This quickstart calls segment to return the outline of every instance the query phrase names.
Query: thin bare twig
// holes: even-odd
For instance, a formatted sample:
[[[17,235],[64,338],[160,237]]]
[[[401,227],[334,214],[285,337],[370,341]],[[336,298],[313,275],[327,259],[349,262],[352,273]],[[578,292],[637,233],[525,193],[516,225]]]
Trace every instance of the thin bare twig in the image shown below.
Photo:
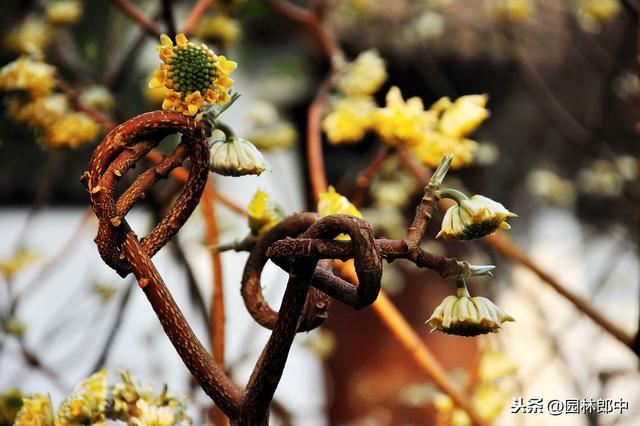
[[[157,27],[155,23],[150,20],[136,5],[127,0],[111,0],[122,12],[128,16],[151,36],[155,38],[159,38],[162,33]]]
[[[196,29],[198,24],[210,6],[212,6],[215,0],[199,0],[193,8],[190,14],[184,24],[183,31],[187,36],[192,34]]]

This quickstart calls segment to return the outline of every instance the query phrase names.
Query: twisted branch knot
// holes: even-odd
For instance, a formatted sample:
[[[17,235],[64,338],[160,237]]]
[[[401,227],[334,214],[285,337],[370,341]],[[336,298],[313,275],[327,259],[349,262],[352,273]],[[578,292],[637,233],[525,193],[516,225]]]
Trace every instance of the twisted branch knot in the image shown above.
[[[331,297],[358,309],[368,306],[375,301],[380,290],[380,283],[382,272],[382,255],[375,242],[373,231],[368,222],[363,219],[345,215],[333,215],[320,219],[316,213],[299,213],[285,219],[273,228],[258,241],[251,251],[243,273],[241,291],[246,307],[256,322],[269,329],[273,329],[278,318],[278,313],[270,307],[264,298],[260,279],[263,268],[269,258],[287,272],[307,268],[314,272],[310,275],[310,288],[299,288],[307,294],[305,304],[298,322],[298,332],[310,330],[319,326],[326,318]],[[331,241],[340,234],[347,234],[350,238],[349,245],[359,283],[355,285],[336,276],[331,271],[331,264],[329,260],[336,257],[316,252],[312,246],[312,241],[323,240]],[[296,252],[280,251],[282,244],[297,241],[308,241],[307,248]],[[297,279],[288,281],[295,284]]]
[[[203,129],[198,122],[179,113],[164,111],[154,111],[136,117],[114,128],[95,150],[88,167],[81,180],[89,193],[91,206],[99,220],[98,232],[95,240],[102,260],[124,277],[131,271],[131,265],[122,249],[127,234],[132,232],[124,217],[157,181],[168,176],[173,169],[179,166],[188,158],[192,162],[191,173],[182,191],[168,213],[140,243],[142,249],[150,258],[156,253],[177,233],[196,207],[205,185],[208,173],[208,149]],[[165,137],[180,132],[181,138],[179,145],[156,166],[141,173],[116,201],[114,194],[118,181],[143,157]]]

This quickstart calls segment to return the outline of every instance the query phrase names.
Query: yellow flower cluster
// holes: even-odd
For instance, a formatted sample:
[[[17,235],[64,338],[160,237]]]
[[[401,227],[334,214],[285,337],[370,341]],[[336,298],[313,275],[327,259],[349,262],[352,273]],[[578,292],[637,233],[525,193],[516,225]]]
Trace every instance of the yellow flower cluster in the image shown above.
[[[374,113],[376,109],[376,105],[372,96],[387,79],[387,75],[384,62],[376,51],[370,50],[362,53],[352,62],[343,66],[338,75],[335,84],[338,91],[336,98],[331,102],[329,111],[323,120],[322,125],[329,141],[335,144],[359,142],[371,128],[374,121]]]
[[[233,84],[233,80],[228,77],[229,73],[236,68],[236,63],[228,60],[222,55],[218,56],[205,45],[197,46],[189,42],[185,35],[181,33],[176,36],[176,44],[167,36],[163,34],[160,38],[161,43],[157,48],[162,63],[159,70],[154,71],[153,77],[149,83],[150,88],[168,88],[162,105],[163,109],[177,111],[190,116],[194,115],[206,104],[212,105],[217,104],[222,105],[230,101],[229,89]]]
[[[108,403],[107,398],[108,394],[107,379],[107,374],[106,370],[101,370],[81,382],[73,389],[72,393],[63,400],[59,407],[56,417],[56,424],[92,424],[106,421],[105,411]]]
[[[39,61],[27,56],[22,56],[0,69],[0,90],[9,92],[20,91],[24,91],[34,98],[45,95],[51,91],[55,84],[55,68],[43,62]]]
[[[330,185],[327,191],[320,193],[317,207],[317,211],[320,216],[323,217],[336,214],[342,214],[361,218],[362,216],[361,212],[348,200],[348,198],[335,191],[335,189]],[[339,234],[335,239],[342,240],[350,240],[349,236],[345,234]]]
[[[368,131],[374,131],[381,141],[390,146],[408,148],[422,163],[435,168],[445,154],[454,154],[454,159],[451,168],[457,168],[469,165],[478,146],[477,142],[467,138],[489,116],[489,112],[485,107],[488,99],[486,95],[473,95],[463,96],[452,102],[449,98],[441,98],[427,110],[419,97],[413,97],[405,100],[399,88],[391,87],[386,96],[386,103],[384,107],[378,107],[371,96],[386,80],[387,76],[383,60],[372,50],[363,53],[353,62],[344,66],[338,75],[335,85],[338,92],[322,122],[322,126],[329,142],[335,144],[356,143],[363,139]]]
[[[248,217],[250,230],[252,235],[262,236],[285,217],[284,211],[281,206],[272,200],[266,192],[258,190],[255,194],[247,208]]]
[[[208,16],[202,19],[196,32],[197,38],[209,41],[221,46],[227,46],[236,42],[240,36],[241,30],[239,21],[223,14],[219,14],[214,16]]]
[[[520,23],[525,21],[532,17],[534,9],[532,2],[532,0],[487,0],[486,6],[489,14],[494,20],[503,22]]]
[[[168,394],[166,385],[159,394],[155,393],[151,385],[139,385],[134,382],[130,374],[125,371],[121,372],[121,382],[108,388],[106,369],[94,374],[77,385],[69,396],[60,405],[56,416],[49,396],[37,395],[23,398],[22,405],[15,419],[15,426],[63,426],[87,424],[96,425],[108,424],[108,420],[119,420],[131,425],[148,426],[174,426],[192,423],[185,412],[184,401]]]
[[[45,15],[48,22],[54,25],[71,25],[77,22],[82,15],[83,11],[83,4],[78,0],[56,0],[52,1],[48,1],[45,10]]]
[[[373,94],[378,91],[387,78],[387,74],[384,61],[375,50],[369,50],[362,53],[352,62],[344,66],[339,73],[336,85],[337,89],[343,94],[347,96],[368,96]]]
[[[35,128],[38,132],[39,140],[45,145],[52,148],[70,147],[75,148],[95,139],[100,131],[100,127],[87,113],[70,111],[68,98],[63,94],[52,92],[55,85],[55,68],[45,63],[30,57],[23,56],[0,69],[0,90],[12,94],[7,103],[9,116],[16,121]]]
[[[335,144],[348,143],[357,143],[364,137],[366,132],[370,129],[373,122],[373,112],[375,111],[376,105],[371,97],[359,96],[361,97],[348,97],[338,99],[333,106],[330,113],[326,115],[323,121],[323,127],[330,142]]]
[[[14,426],[53,426],[53,409],[50,397],[49,395],[44,395],[36,394],[31,397],[23,398],[23,404],[15,420]]]
[[[21,250],[14,255],[8,258],[0,260],[0,272],[6,280],[10,280],[26,266],[40,260],[41,256],[38,252],[30,250]]]
[[[577,16],[577,20],[582,29],[588,32],[595,33],[599,32],[601,30],[603,25],[611,21],[617,17],[621,11],[622,7],[619,0],[579,0],[578,3]]]
[[[22,54],[37,54],[43,51],[50,43],[53,39],[53,29],[48,22],[38,16],[31,15],[24,20],[7,33],[3,41],[4,47],[8,49],[10,52]]]

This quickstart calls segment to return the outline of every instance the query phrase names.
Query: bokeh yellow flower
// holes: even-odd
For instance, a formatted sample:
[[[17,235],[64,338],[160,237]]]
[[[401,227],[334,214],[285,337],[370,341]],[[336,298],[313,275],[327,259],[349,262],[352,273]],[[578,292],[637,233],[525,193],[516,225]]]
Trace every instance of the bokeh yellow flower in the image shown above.
[[[350,143],[355,143],[360,141],[371,127],[376,109],[375,103],[371,97],[348,97],[337,100],[329,112],[322,121],[322,126],[327,136],[328,141],[333,144]]]
[[[44,49],[53,41],[53,28],[43,19],[35,15],[31,15],[7,33],[3,41],[4,46],[10,51],[15,53],[30,54],[41,54]]]
[[[421,141],[410,149],[423,164],[436,168],[445,155],[452,154],[453,158],[451,165],[451,169],[457,169],[468,165],[472,163],[478,145],[475,141],[468,139],[458,139],[433,131],[426,131]]]
[[[40,253],[32,250],[21,250],[14,255],[8,258],[0,260],[0,274],[2,274],[6,280],[10,280],[19,272],[27,266],[41,259]]]
[[[336,214],[342,214],[361,218],[362,216],[361,212],[348,200],[348,198],[335,191],[335,189],[330,185],[326,191],[320,193],[317,207],[317,211],[320,216],[323,217]],[[349,236],[345,234],[340,234],[335,238],[339,240],[350,240]]]
[[[81,2],[77,0],[54,0],[49,2],[48,0],[45,11],[45,15],[48,22],[55,25],[70,25],[76,23],[82,15],[83,11],[83,6]]]
[[[32,58],[28,56],[22,56],[1,68],[0,71],[0,90],[9,92],[22,91],[28,92],[33,98],[45,95],[52,90],[55,84],[55,68],[41,61]]]
[[[457,98],[452,104],[447,98],[443,98],[433,105],[432,109],[436,110],[441,109],[441,115],[438,124],[438,131],[444,135],[454,138],[463,138],[470,134],[478,128],[481,123],[489,117],[489,112],[485,107],[489,97],[485,95],[467,95]],[[443,106],[449,103],[446,107]]]
[[[56,417],[56,424],[66,425],[77,424],[93,424],[99,422],[106,422],[106,417],[105,412],[108,402],[107,374],[106,370],[101,370],[79,383],[60,405]]]
[[[44,129],[44,133],[41,139],[43,144],[51,148],[57,148],[64,147],[75,148],[92,141],[98,136],[101,128],[90,116],[82,112],[71,112],[64,115],[60,118]]]
[[[359,54],[355,60],[342,68],[338,77],[336,85],[337,89],[347,96],[368,96],[373,94],[378,91],[387,78],[387,74],[384,61],[375,50],[369,50]]]
[[[17,415],[14,426],[53,426],[54,424],[52,403],[49,395],[36,394],[30,397],[24,398],[22,407]]]
[[[528,20],[533,16],[534,8],[531,0],[487,0],[486,7],[489,14],[494,20],[503,22],[520,23]]]
[[[252,199],[247,208],[249,226],[252,235],[260,236],[269,231],[274,226],[280,222],[285,216],[284,212],[281,206],[272,200],[268,194],[262,190],[258,190]]]
[[[382,140],[382,141],[391,146],[412,146],[417,145],[423,140],[425,131],[434,126],[437,120],[437,115],[431,111],[425,111],[422,100],[416,96],[405,101],[403,98],[399,88],[394,86],[388,92],[386,98],[386,106],[377,110],[374,115],[373,127]]]
[[[217,104],[222,105],[228,102],[230,98],[228,91],[234,82],[227,75],[236,68],[236,63],[228,60],[223,56],[218,56],[204,44],[197,46],[189,42],[184,34],[180,33],[176,37],[175,46],[168,36],[162,35],[160,39],[161,43],[157,48],[162,63],[149,82],[149,89],[164,88],[169,89],[162,105],[163,109],[177,111],[190,116],[196,115],[204,104]]]
[[[211,41],[217,45],[223,46],[227,46],[236,42],[240,36],[241,32],[241,29],[239,21],[223,14],[220,14],[203,18],[200,23],[196,32],[197,37],[204,40]]]

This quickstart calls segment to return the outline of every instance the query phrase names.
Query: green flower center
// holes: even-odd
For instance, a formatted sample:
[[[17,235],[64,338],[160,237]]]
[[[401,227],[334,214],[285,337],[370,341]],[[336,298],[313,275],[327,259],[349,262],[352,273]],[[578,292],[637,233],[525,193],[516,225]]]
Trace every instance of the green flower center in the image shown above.
[[[175,48],[175,54],[170,60],[171,67],[168,76],[173,82],[173,89],[187,95],[199,90],[202,95],[214,85],[216,70],[215,61],[212,53],[203,47],[199,48],[193,45],[189,44],[188,45]]]

